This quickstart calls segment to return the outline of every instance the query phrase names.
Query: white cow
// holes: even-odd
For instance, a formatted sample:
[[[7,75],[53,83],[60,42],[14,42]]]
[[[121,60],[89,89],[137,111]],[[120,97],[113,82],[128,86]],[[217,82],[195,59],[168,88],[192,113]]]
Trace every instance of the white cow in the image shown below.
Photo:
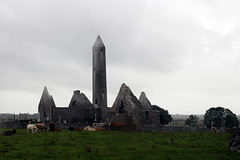
[[[33,135],[33,133],[38,133],[38,129],[36,125],[34,124],[28,124],[27,127],[27,133],[29,134],[31,131]]]
[[[89,127],[91,126],[87,126],[83,129],[86,131],[95,131],[95,128]]]

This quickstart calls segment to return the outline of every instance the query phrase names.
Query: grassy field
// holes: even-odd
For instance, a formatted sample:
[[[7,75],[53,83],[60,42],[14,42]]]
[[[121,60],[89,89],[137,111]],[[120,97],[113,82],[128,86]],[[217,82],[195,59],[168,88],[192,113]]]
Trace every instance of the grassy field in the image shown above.
[[[18,129],[16,135],[8,136],[3,136],[2,132],[7,129],[0,129],[1,134],[0,137],[0,159],[4,160],[13,159],[29,159],[33,160],[48,159],[65,159],[63,160],[72,159],[90,159],[99,160],[104,159],[123,160],[127,159],[138,160],[148,159],[149,160],[155,159],[162,160],[178,160],[182,159],[197,160],[225,160],[229,159],[240,160],[240,153],[231,153],[228,149],[228,139],[229,135],[226,133],[172,133],[150,132],[127,132],[119,131],[79,132],[64,130],[61,132],[32,134],[28,135],[24,129]],[[169,144],[170,138],[174,138],[174,144]]]

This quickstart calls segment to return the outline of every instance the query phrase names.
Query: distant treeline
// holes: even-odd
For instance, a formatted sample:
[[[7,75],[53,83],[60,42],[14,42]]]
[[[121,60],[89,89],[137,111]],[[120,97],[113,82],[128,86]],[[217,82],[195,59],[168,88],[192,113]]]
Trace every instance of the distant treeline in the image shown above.
[[[189,115],[173,114],[171,115],[174,120],[185,120],[189,118]],[[199,120],[203,120],[204,119],[204,115],[203,114],[201,115],[196,115],[194,116],[198,117]]]
[[[38,118],[38,114],[37,113],[33,114],[25,113],[14,114],[6,113],[0,113],[0,121],[7,121],[22,120],[33,120]]]

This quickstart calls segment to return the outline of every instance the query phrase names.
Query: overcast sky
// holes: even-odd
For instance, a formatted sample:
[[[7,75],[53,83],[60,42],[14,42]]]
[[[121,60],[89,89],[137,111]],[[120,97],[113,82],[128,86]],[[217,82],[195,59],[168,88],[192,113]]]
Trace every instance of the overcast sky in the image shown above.
[[[99,33],[106,47],[108,102],[109,108],[113,104],[122,83],[126,83],[138,98],[143,90],[151,102],[167,110],[172,114],[203,114],[211,107],[220,106],[231,109],[235,114],[240,114],[240,18],[240,1],[234,0],[173,0],[169,1],[165,0],[130,0],[47,0],[9,0],[0,2],[0,113],[37,113],[39,103],[44,86],[47,86],[49,92],[53,97],[57,106],[68,106],[74,90],[81,90],[92,102],[92,56],[92,47]]]

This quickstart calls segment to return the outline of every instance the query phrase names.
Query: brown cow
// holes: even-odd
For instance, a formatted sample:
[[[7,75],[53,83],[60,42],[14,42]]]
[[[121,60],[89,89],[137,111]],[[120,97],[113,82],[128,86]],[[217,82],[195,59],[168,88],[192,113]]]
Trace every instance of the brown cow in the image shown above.
[[[12,129],[12,134],[16,134],[16,129]]]
[[[230,127],[229,129],[228,127],[226,130],[227,133],[230,133],[231,131]]]
[[[216,127],[212,127],[212,132],[215,133],[217,132],[217,128]]]
[[[38,128],[38,132],[47,132],[48,131],[48,127],[45,127],[47,126],[43,123],[38,123],[34,125]]]
[[[110,126],[111,129],[118,130],[125,130],[126,128],[126,123],[111,123]]]
[[[126,126],[124,129],[126,131],[133,131],[137,128],[136,127],[135,123],[131,123],[127,125]]]
[[[103,126],[95,128],[96,131],[102,131],[106,129],[104,128],[106,127]]]
[[[75,130],[74,127],[69,127],[68,130],[73,131]]]
[[[74,131],[82,131],[82,129],[77,127],[76,127],[75,126]]]
[[[55,131],[55,123],[53,122],[52,121],[49,125],[49,130],[51,131]]]
[[[54,128],[54,131],[59,132],[63,131],[59,128]]]

